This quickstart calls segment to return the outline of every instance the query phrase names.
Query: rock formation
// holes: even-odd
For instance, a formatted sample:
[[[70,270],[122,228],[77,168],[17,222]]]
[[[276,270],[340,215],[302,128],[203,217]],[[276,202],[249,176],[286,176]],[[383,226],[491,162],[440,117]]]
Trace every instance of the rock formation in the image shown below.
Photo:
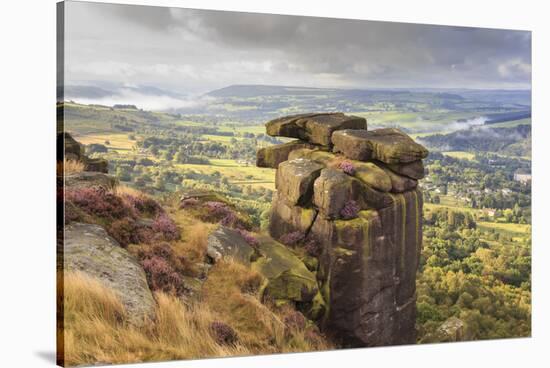
[[[82,145],[78,142],[67,132],[63,132],[57,134],[57,161],[62,162],[65,158],[66,160],[81,161],[84,165],[84,171],[108,173],[108,164],[107,160],[100,158],[90,158],[84,154]]]
[[[269,135],[300,139],[292,142],[260,149],[258,153],[258,166],[277,168],[275,184],[277,191],[273,198],[269,229],[272,238],[288,245],[307,248],[315,254],[316,262],[308,262],[315,275],[315,284],[307,277],[307,286],[302,285],[310,306],[316,312],[308,314],[310,318],[315,318],[324,331],[345,347],[389,345],[415,343],[416,292],[415,280],[422,243],[422,194],[416,182],[424,176],[424,168],[421,160],[428,155],[428,151],[398,129],[367,130],[366,119],[337,113],[305,114],[276,119],[265,124]],[[261,253],[281,252],[279,243],[273,241],[272,245],[263,241]]]

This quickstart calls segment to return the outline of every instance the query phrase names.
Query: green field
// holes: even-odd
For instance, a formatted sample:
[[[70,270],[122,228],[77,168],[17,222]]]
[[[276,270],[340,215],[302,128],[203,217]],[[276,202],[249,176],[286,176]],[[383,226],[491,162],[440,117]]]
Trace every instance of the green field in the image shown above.
[[[75,134],[75,138],[81,143],[86,145],[93,144],[101,144],[112,150],[119,151],[130,151],[135,147],[136,141],[131,140],[128,138],[128,134],[106,133],[104,134]],[[104,143],[109,141],[109,144]]]
[[[248,166],[235,160],[227,159],[210,159],[210,165],[188,164],[176,164],[175,167],[184,170],[191,170],[205,174],[211,174],[217,171],[224,177],[228,178],[229,182],[233,184],[249,185],[253,187],[261,187],[274,190],[274,170],[267,168],[261,168],[254,166]]]
[[[447,152],[442,152],[444,155],[455,158],[460,159],[474,160],[475,156],[475,154],[470,152],[460,151],[445,151]]]

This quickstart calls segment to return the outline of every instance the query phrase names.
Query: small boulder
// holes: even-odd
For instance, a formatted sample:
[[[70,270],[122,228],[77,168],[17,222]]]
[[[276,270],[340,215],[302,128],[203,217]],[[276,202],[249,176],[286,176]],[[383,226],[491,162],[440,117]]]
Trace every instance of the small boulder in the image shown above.
[[[305,142],[295,140],[287,143],[275,145],[270,146],[261,148],[257,151],[257,158],[256,165],[259,167],[277,168],[280,163],[286,161],[290,153],[295,150],[307,148],[313,148],[314,146]]]
[[[88,172],[95,172],[108,173],[108,161],[104,159],[100,158],[90,158],[83,156],[82,160],[84,164],[84,170]]]
[[[450,342],[468,341],[473,339],[474,336],[470,329],[465,322],[456,317],[450,317],[432,334],[426,336],[422,341],[422,343]]]
[[[64,184],[66,188],[83,188],[98,187],[102,187],[106,189],[113,189],[118,183],[116,177],[104,173],[98,172],[87,172],[83,172],[67,175],[64,178]]]
[[[318,293],[318,288],[315,274],[307,269],[303,262],[287,247],[277,242],[269,237],[262,237],[260,241],[259,249],[262,256],[252,263],[252,268],[259,272],[267,279],[267,283],[263,289],[264,296],[270,297],[277,301],[311,302]]]
[[[112,238],[107,233],[101,226],[74,222],[64,227],[63,262],[65,271],[79,271],[98,279],[117,294],[128,312],[130,322],[137,326],[141,325],[147,320],[153,319],[155,314],[155,302],[147,283],[146,275],[138,261]]]
[[[335,152],[342,152],[346,157],[357,160],[365,161],[375,159],[388,164],[393,164],[413,162],[427,157],[428,150],[408,136],[399,130],[394,128],[387,128],[369,131],[363,130],[343,130],[333,133],[332,140]]]
[[[256,251],[253,247],[249,245],[245,238],[237,231],[224,226],[220,226],[208,237],[207,244],[207,256],[215,262],[216,262],[223,258],[232,258],[235,260],[244,264],[249,264],[253,257]]]
[[[283,117],[269,121],[266,125],[267,134],[271,136],[279,136],[302,139],[311,143],[329,147],[332,146],[331,138],[332,132],[342,129],[366,129],[367,124],[364,118],[353,116],[348,116],[342,113],[313,113],[311,114],[303,114]]]
[[[296,160],[286,161],[280,164],[276,174],[275,183],[280,198],[284,198],[289,204],[295,205],[297,204],[302,206],[307,204],[310,200],[313,193],[313,184],[316,178],[318,177],[323,166],[313,161],[304,159],[294,159]]]

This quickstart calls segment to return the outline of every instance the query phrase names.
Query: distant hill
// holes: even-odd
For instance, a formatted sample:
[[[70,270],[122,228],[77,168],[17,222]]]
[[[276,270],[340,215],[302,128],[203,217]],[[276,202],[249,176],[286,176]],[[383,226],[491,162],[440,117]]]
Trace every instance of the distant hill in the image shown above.
[[[334,89],[301,87],[284,86],[262,85],[232,85],[209,92],[205,95],[213,97],[235,97],[246,98],[258,96],[289,95],[326,95],[327,93],[337,93],[342,90]]]

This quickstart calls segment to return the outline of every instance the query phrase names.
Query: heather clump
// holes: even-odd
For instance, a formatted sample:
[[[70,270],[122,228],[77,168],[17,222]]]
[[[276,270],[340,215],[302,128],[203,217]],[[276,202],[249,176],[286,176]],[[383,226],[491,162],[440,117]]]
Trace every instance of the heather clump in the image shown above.
[[[142,261],[141,264],[146,274],[149,287],[154,291],[161,291],[170,294],[181,295],[184,290],[181,276],[177,273],[173,267],[168,261],[167,259],[157,256],[152,256],[151,258],[147,258]]]
[[[343,172],[349,175],[354,175],[356,170],[352,162],[347,160],[343,160],[345,161],[340,162],[339,167]]]
[[[155,200],[147,196],[141,194],[122,192],[118,194],[114,191],[108,191],[101,187],[92,187],[90,188],[68,188],[65,193],[65,208],[71,209],[67,212],[66,220],[82,219],[87,222],[94,223],[104,226],[107,231],[121,246],[125,247],[130,244],[149,243],[163,240],[172,241],[180,238],[180,232],[175,223]],[[155,219],[151,222],[140,221],[151,217]]]
[[[306,241],[304,248],[307,254],[313,257],[318,257],[321,255],[322,251],[322,246],[317,241],[313,239],[310,239]]]
[[[341,208],[340,214],[343,219],[349,219],[356,218],[360,210],[360,208],[356,201],[352,200],[351,200],[346,203],[342,209]]]
[[[242,229],[236,229],[239,233],[250,246],[254,248],[258,248],[259,244],[259,242],[254,235],[247,231]]]
[[[187,210],[196,217],[202,221],[210,223],[220,223],[220,224],[231,228],[249,230],[252,228],[250,221],[236,211],[230,204],[219,201],[208,201],[202,202],[194,198],[188,198],[180,202],[179,208]]]
[[[173,220],[165,213],[161,213],[155,220],[152,226],[152,230],[157,233],[161,233],[163,235],[164,239],[169,241],[176,240],[180,238],[180,232]]]
[[[101,187],[94,187],[90,188],[78,188],[65,190],[65,200],[72,203],[85,212],[91,215],[110,220],[123,218],[124,217],[133,217],[135,214],[131,207],[127,206],[125,202],[119,197]]]
[[[279,240],[284,244],[287,245],[292,246],[296,245],[300,243],[305,239],[305,235],[303,232],[299,231],[295,231],[293,232],[287,233],[282,235]]]
[[[231,345],[237,342],[238,338],[236,333],[233,328],[226,324],[222,322],[218,321],[213,321],[210,326],[211,331],[214,338],[220,345]]]

